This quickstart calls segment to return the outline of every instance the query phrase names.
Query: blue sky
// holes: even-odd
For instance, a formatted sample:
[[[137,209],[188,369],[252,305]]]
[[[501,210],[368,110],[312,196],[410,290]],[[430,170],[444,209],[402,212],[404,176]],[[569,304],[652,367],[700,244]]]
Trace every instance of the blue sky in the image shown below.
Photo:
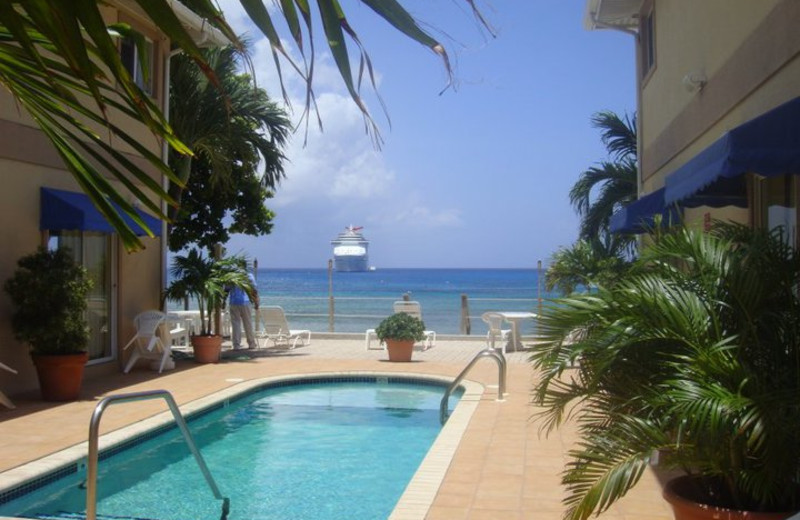
[[[533,267],[576,239],[578,221],[567,196],[580,172],[607,157],[597,130],[590,125],[591,114],[604,109],[631,115],[635,109],[634,37],[615,31],[588,31],[583,28],[584,0],[478,1],[496,31],[496,39],[481,31],[460,0],[411,0],[404,3],[416,17],[432,25],[434,36],[446,45],[454,65],[456,87],[439,95],[447,80],[441,61],[427,49],[405,39],[358,2],[342,2],[346,13],[370,55],[378,77],[378,89],[388,108],[391,126],[372,96],[366,96],[385,141],[380,151],[374,148],[355,105],[349,98],[320,37],[315,86],[324,127],[322,134],[312,127],[305,147],[303,132],[295,133],[287,151],[286,177],[267,206],[277,213],[272,234],[260,238],[236,236],[227,244],[227,251],[258,259],[260,267],[325,267],[331,255],[330,241],[349,224],[360,225],[370,244],[370,264],[380,267]],[[219,2],[234,28],[254,39],[253,58],[258,82],[275,99],[281,98],[268,45],[244,15],[237,0]],[[301,84],[284,68],[293,102],[292,121],[298,121],[302,111]]]

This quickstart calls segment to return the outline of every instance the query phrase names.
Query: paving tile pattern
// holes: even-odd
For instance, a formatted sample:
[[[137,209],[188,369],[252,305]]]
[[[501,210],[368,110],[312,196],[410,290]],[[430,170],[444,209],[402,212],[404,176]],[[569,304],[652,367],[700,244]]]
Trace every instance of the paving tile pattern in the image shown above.
[[[530,391],[535,375],[524,352],[508,353],[508,391],[504,401],[497,401],[498,367],[491,359],[479,361],[466,377],[484,387],[458,438],[442,440],[450,454],[431,462],[434,474],[440,471],[445,477],[421,477],[409,487],[409,493],[401,502],[407,507],[397,509],[392,519],[465,520],[561,519],[564,510],[559,476],[566,461],[566,453],[575,440],[575,430],[568,426],[548,436],[540,434],[540,424],[531,420],[536,410],[530,403]],[[0,489],[5,485],[4,475],[18,474],[28,464],[70,447],[81,450],[87,438],[89,420],[98,401],[105,395],[166,388],[181,406],[214,393],[235,388],[255,379],[288,375],[359,371],[416,373],[454,378],[485,345],[475,338],[438,338],[436,346],[426,351],[416,351],[412,363],[391,363],[383,350],[365,350],[362,336],[329,335],[313,338],[310,346],[289,350],[273,348],[239,352],[226,351],[220,364],[198,365],[189,360],[178,360],[176,369],[160,375],[143,367],[128,374],[115,374],[85,381],[81,401],[58,404],[41,402],[35,395],[12,396],[18,408],[0,411]],[[655,472],[648,471],[635,490],[600,516],[602,520],[671,520],[673,515],[661,497],[661,483]],[[108,408],[100,428],[103,434],[137,423],[166,410],[162,401],[145,401]]]

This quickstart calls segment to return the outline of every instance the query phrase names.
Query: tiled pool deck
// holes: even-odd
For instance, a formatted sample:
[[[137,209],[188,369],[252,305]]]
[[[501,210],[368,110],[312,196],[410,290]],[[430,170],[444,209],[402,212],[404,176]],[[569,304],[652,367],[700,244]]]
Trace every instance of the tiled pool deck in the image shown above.
[[[576,437],[573,429],[565,427],[547,437],[540,435],[539,424],[530,420],[536,409],[530,403],[530,389],[535,375],[527,362],[527,352],[508,353],[508,394],[503,402],[497,401],[498,366],[491,360],[480,360],[465,378],[477,384],[478,392],[467,413],[452,417],[453,428],[447,428],[407,491],[392,518],[400,519],[497,520],[560,519],[563,512],[559,475],[564,466],[566,453]],[[81,401],[62,404],[44,403],[35,398],[15,397],[16,410],[0,410],[0,488],[22,475],[27,464],[69,448],[80,450],[86,445],[89,421],[98,400],[112,394],[161,389],[171,392],[180,407],[219,391],[234,393],[258,380],[300,374],[332,374],[356,372],[388,372],[454,378],[484,346],[481,340],[457,338],[439,338],[435,347],[424,352],[416,351],[412,363],[390,363],[382,350],[365,350],[362,337],[340,335],[313,338],[311,345],[293,350],[263,349],[251,356],[234,356],[227,352],[223,363],[201,366],[189,360],[178,361],[176,369],[162,374],[143,369],[85,382]],[[650,470],[632,492],[599,517],[604,520],[672,520],[672,514],[661,496],[661,483]],[[142,401],[109,408],[103,417],[101,434],[134,425],[167,409],[163,401]]]

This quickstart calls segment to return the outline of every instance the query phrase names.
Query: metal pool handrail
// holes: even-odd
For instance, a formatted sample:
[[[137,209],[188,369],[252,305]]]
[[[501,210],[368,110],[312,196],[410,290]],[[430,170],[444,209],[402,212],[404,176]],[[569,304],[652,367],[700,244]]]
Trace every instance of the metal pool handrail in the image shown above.
[[[477,354],[465,368],[447,388],[440,404],[440,422],[442,425],[447,421],[448,417],[449,398],[451,394],[471,368],[482,358],[487,357],[493,358],[498,364],[499,373],[498,378],[498,400],[502,401],[505,394],[506,387],[507,365],[502,350],[488,347]]]
[[[99,427],[100,420],[106,408],[112,404],[162,398],[166,401],[187,445],[193,455],[216,499],[223,500],[221,520],[225,520],[229,512],[230,502],[229,498],[223,497],[192,437],[191,433],[172,395],[165,390],[153,390],[108,396],[100,401],[97,405],[90,421],[88,445],[87,476],[86,488],[87,492],[86,502],[87,506],[86,520],[96,520],[98,459]]]

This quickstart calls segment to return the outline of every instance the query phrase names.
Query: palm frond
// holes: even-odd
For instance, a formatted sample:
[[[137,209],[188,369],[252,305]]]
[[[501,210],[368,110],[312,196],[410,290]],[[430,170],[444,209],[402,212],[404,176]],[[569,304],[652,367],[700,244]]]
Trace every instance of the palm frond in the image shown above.
[[[690,468],[715,484],[714,493],[736,508],[790,510],[800,503],[797,468],[800,464],[800,302],[796,287],[800,269],[796,253],[776,236],[765,232],[721,227],[710,233],[680,228],[657,236],[634,263],[624,279],[588,294],[574,294],[551,303],[540,316],[541,343],[536,345],[530,359],[540,375],[533,389],[533,402],[543,407],[537,415],[548,432],[572,416],[577,422],[582,439],[564,478],[569,491],[569,518],[582,518],[605,509],[634,483],[650,449],[664,450],[663,464],[668,468]]]

